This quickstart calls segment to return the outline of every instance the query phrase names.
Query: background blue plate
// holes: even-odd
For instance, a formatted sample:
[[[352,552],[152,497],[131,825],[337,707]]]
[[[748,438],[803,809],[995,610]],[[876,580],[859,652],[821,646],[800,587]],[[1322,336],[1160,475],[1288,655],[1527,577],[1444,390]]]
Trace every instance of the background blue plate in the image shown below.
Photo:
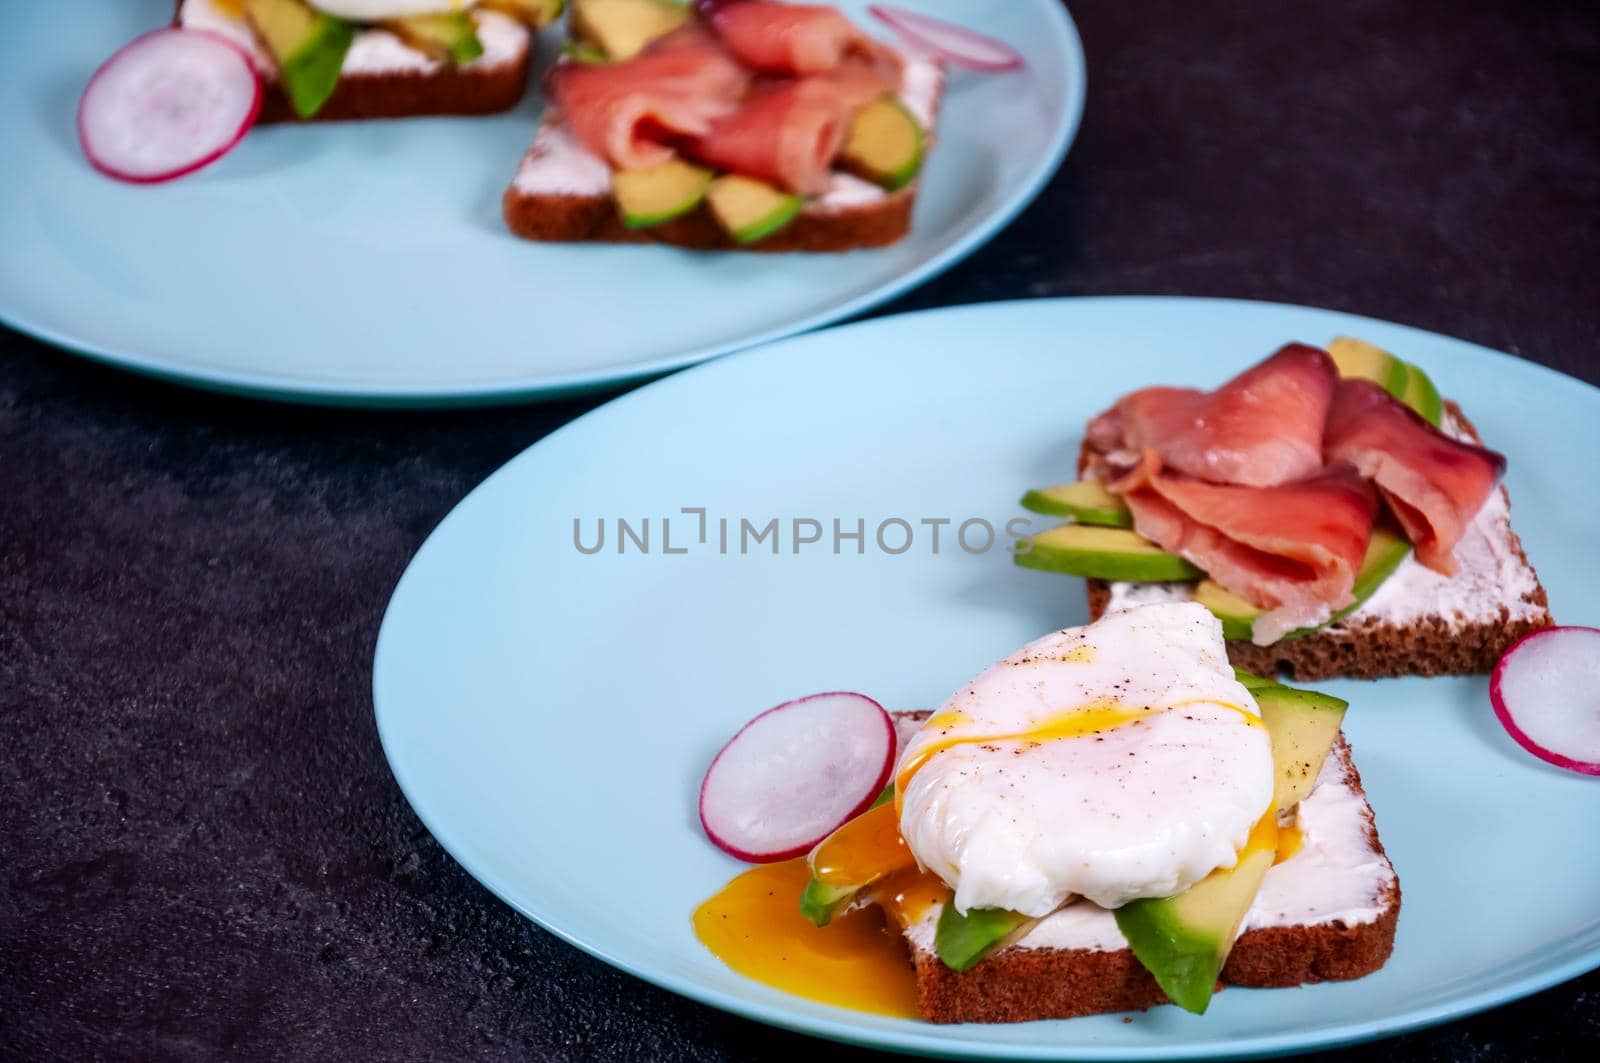
[[[1128,388],[1154,383],[1214,385],[1288,340],[1359,334],[1423,365],[1508,458],[1515,523],[1564,623],[1600,623],[1600,569],[1593,562],[1600,391],[1531,364],[1445,337],[1347,315],[1277,305],[1182,299],[1091,299],[990,305],[892,318],[799,338],[664,380],[603,407],[531,448],[473,493],[430,537],[396,590],[377,647],[374,690],[380,734],[398,781],[430,830],[469,871],[514,907],[577,945],[639,976],[720,1008],[824,1036],[900,1049],[991,1057],[1133,1059],[1274,1053],[1383,1035],[1494,1005],[1600,965],[1600,783],[1541,764],[1514,744],[1492,717],[1483,677],[1318,684],[1353,702],[1346,727],[1405,894],[1393,960],[1367,980],[1288,991],[1227,990],[1201,1018],[1167,1007],[1140,1014],[1010,1026],[936,1027],[843,1011],[789,997],[733,974],[696,942],[689,912],[741,868],[702,838],[694,795],[709,758],[747,717],[786,698],[822,689],[862,689],[894,708],[932,707],[993,660],[1046,631],[1085,620],[1081,581],[1014,569],[1005,553],[965,554],[946,533],[936,556],[925,533],[902,555],[831,550],[832,522],[903,520],[1012,520],[1023,488],[1070,477],[1083,422]],[[650,520],[651,554],[604,552],[587,557],[574,547],[574,519],[590,546],[600,519]],[[738,554],[738,521],[781,523],[781,553]],[[791,552],[790,520],[821,521],[825,543]],[[719,553],[720,517],[734,521],[730,554]],[[708,509],[706,544],[684,506]],[[664,552],[662,517],[671,522],[672,556]]]
[[[52,0],[9,5],[0,52],[7,90],[0,94],[0,127],[8,140],[0,190],[0,318],[17,328],[130,369],[216,388],[304,401],[393,405],[449,404],[563,394],[674,369],[730,350],[840,319],[914,286],[972,251],[1030,201],[1065,153],[1084,105],[1084,63],[1077,35],[1058,0],[904,0],[904,5],[987,29],[1027,55],[1027,71],[1003,76],[954,75],[910,236],[892,249],[843,255],[703,255],[658,248],[531,244],[509,235],[500,218],[501,197],[533,135],[540,102],[533,91],[515,112],[486,119],[430,119],[257,129],[226,159],[197,175],[156,188],[124,186],[94,173],[81,157],[74,130],[76,102],[91,72],[122,43],[171,18],[171,0]],[[868,25],[862,0],[838,4]],[[542,53],[553,54],[559,31],[546,32]]]

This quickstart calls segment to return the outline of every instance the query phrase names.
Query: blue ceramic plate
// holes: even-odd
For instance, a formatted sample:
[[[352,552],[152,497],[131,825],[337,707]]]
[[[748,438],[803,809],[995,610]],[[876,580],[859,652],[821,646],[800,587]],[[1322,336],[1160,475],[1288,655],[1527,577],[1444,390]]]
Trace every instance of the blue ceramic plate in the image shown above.
[[[170,19],[172,0],[55,0],[10,5],[0,42],[0,126],[8,140],[0,189],[0,321],[128,369],[220,389],[301,401],[394,405],[470,403],[569,393],[672,370],[721,353],[837,320],[905,291],[973,251],[1029,202],[1055,169],[1075,130],[1084,100],[1084,63],[1077,35],[1059,0],[903,0],[903,5],[983,28],[1017,46],[1029,60],[1025,72],[1000,76],[954,75],[910,236],[892,249],[843,255],[701,255],[664,248],[533,244],[512,237],[501,222],[500,199],[533,135],[540,106],[535,92],[513,113],[485,119],[431,119],[258,129],[217,166],[153,189],[123,185],[93,173],[80,153],[73,126],[77,100],[90,73],[122,43]],[[840,0],[840,6],[869,26],[864,0]],[[541,53],[554,53],[557,31],[546,33]]]
[[[1594,455],[1600,454],[1600,391],[1540,367],[1456,340],[1349,315],[1269,304],[1134,297],[1000,304],[897,317],[798,338],[667,379],[609,404],[534,446],[475,491],[432,535],[397,588],[377,645],[374,688],[379,730],[394,773],[426,825],[472,874],[532,920],[626,971],[716,1007],[828,1038],[937,1054],[1022,1058],[1129,1059],[1271,1054],[1378,1037],[1496,1005],[1600,965],[1600,848],[1588,842],[1600,817],[1600,783],[1540,763],[1517,747],[1492,716],[1483,677],[1318,684],[1353,702],[1346,727],[1405,895],[1393,960],[1368,979],[1290,991],[1227,990],[1202,1018],[1166,1006],[1136,1015],[1005,1026],[938,1027],[854,1013],[790,997],[735,975],[696,942],[689,913],[741,868],[706,842],[696,823],[696,789],[713,752],[751,715],[789,697],[824,689],[862,689],[894,708],[933,707],[983,667],[1043,632],[1086,620],[1080,581],[1016,569],[1002,550],[970,554],[952,544],[961,522],[1017,519],[1022,489],[1070,476],[1083,422],[1123,391],[1149,382],[1215,384],[1287,340],[1363,335],[1422,364],[1508,457],[1516,524],[1563,622],[1600,624],[1600,568],[1593,563]],[[878,524],[898,517],[918,533],[910,551],[892,556],[875,542]],[[760,529],[776,517],[780,540],[740,552],[740,521]],[[847,533],[866,522],[865,553],[832,551],[833,520]],[[823,542],[793,547],[795,518],[818,521]],[[618,517],[650,547],[616,553]],[[935,555],[924,521],[950,520]],[[599,519],[608,524],[605,549],[588,556],[574,546],[593,547]],[[891,524],[885,543],[898,550],[905,533]]]

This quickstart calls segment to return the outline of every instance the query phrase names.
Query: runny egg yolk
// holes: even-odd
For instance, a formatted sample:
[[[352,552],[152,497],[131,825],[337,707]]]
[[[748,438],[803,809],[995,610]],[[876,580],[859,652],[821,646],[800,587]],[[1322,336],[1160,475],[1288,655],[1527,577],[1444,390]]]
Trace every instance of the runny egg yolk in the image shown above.
[[[915,865],[915,859],[901,836],[896,810],[892,802],[887,802],[857,817],[836,831],[817,847],[810,860],[811,870],[818,880],[832,885],[855,886],[872,882],[893,872]]]
[[[803,858],[758,867],[739,876],[694,912],[694,930],[702,943],[732,969],[746,977],[803,998],[860,1011],[907,1018],[916,1018],[916,979],[899,926],[889,922],[882,907],[864,906],[838,915],[825,927],[816,927],[801,914],[798,901],[812,872]],[[916,887],[906,884],[903,892],[915,894]]]
[[[1276,854],[1274,864],[1282,863],[1296,854],[1301,848],[1303,844],[1303,834],[1298,826],[1279,827],[1276,844]]]

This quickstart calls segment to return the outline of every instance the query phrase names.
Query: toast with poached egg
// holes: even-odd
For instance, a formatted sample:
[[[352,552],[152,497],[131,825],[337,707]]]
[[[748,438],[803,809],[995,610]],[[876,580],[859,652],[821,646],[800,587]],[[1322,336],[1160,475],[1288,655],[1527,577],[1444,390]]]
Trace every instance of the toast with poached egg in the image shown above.
[[[177,0],[174,25],[219,34],[247,52],[267,86],[258,122],[354,120],[439,115],[479,115],[508,110],[524,97],[535,46],[536,30],[561,14],[563,0]]]
[[[900,717],[904,744],[893,777],[893,798],[842,826],[813,851],[801,912],[819,926],[863,904],[878,904],[903,932],[916,971],[918,1012],[931,1022],[1012,1022],[1142,1008],[1168,1001],[1204,1012],[1217,982],[1266,988],[1365,976],[1381,967],[1392,950],[1401,892],[1340,729],[1344,702],[1235,671],[1227,662],[1219,620],[1193,602],[1143,606],[1038,639],[980,674],[937,711]]]

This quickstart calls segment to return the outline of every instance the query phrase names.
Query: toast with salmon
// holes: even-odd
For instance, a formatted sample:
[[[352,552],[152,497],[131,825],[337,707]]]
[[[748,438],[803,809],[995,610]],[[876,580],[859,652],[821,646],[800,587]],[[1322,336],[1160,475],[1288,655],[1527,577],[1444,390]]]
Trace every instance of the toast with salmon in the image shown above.
[[[1401,903],[1400,883],[1386,854],[1347,741],[1340,736],[1298,813],[1301,847],[1269,870],[1222,970],[1223,986],[1278,988],[1363,978],[1383,967],[1392,952]],[[1110,912],[1080,900],[1045,919],[1017,941],[965,971],[954,971],[935,954],[935,937],[941,909],[931,909],[903,930],[916,969],[919,1014],[930,1023],[995,1023],[1067,1018],[1144,1009],[1169,1002],[1156,980],[1132,952]],[[928,713],[904,714],[905,719],[920,723]]]
[[[502,112],[516,105],[525,95],[539,29],[560,14],[563,0],[478,0],[466,5],[442,2],[437,13],[366,21],[342,17],[340,11],[380,11],[385,5],[317,0],[177,0],[173,25],[218,34],[246,51],[266,84],[258,123],[357,120],[437,115],[468,116]],[[418,4],[395,4],[395,11],[410,11]]]
[[[1198,600],[1222,620],[1231,661],[1262,675],[1286,672],[1299,680],[1486,673],[1518,637],[1553,624],[1545,591],[1510,523],[1510,498],[1500,481],[1506,459],[1487,448],[1459,406],[1442,398],[1422,369],[1361,341],[1340,338],[1326,350],[1294,344],[1215,391],[1151,387],[1125,396],[1090,424],[1079,452],[1079,483],[1030,493],[1023,503],[1036,511],[1071,516],[1073,523],[1036,536],[1034,556],[1018,554],[1019,565],[1085,576],[1090,617],[1153,602]]]
[[[890,245],[910,229],[921,166],[932,144],[944,86],[943,68],[935,59],[906,53],[866,36],[831,8],[756,0],[663,9],[664,0],[573,0],[574,42],[549,78],[550,106],[502,201],[505,222],[517,236],[537,241],[662,243],[691,249],[830,252]]]

